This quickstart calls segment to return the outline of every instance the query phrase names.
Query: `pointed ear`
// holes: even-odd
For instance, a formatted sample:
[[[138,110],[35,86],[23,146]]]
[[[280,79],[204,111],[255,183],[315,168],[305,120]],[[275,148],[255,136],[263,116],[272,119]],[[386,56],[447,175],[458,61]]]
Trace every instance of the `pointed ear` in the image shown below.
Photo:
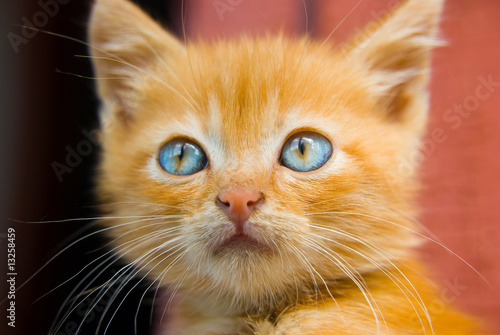
[[[91,17],[90,28],[90,39],[91,53],[98,83],[99,94],[106,104],[102,115],[103,121],[113,121],[105,118],[118,116],[123,122],[133,117],[133,112],[140,101],[141,90],[146,79],[156,79],[155,70],[158,66],[168,63],[169,59],[185,53],[184,45],[173,36],[166,31],[139,8],[127,0],[96,0]]]
[[[380,22],[380,27],[373,33],[368,36],[360,35],[351,43],[348,52],[350,57],[361,64],[368,72],[367,81],[371,87],[374,87],[379,97],[379,107],[386,112],[390,119],[408,122],[425,121],[426,117],[427,103],[426,85],[429,77],[430,57],[431,50],[436,46],[441,44],[436,37],[444,0],[408,0],[391,16]],[[422,101],[426,102],[422,106]]]

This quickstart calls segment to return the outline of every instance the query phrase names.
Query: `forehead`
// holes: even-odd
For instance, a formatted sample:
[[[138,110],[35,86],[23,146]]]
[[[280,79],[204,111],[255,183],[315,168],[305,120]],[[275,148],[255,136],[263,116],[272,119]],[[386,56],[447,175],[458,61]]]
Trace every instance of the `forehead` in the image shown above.
[[[224,44],[206,49],[200,48],[191,50],[184,63],[178,64],[175,69],[169,69],[167,75],[174,91],[173,97],[181,95],[183,99],[175,98],[176,103],[160,102],[155,105],[160,106],[164,112],[155,115],[155,124],[160,126],[159,141],[163,141],[173,136],[187,136],[197,141],[208,151],[214,151],[236,157],[241,161],[248,157],[271,158],[266,156],[276,155],[277,150],[292,132],[302,130],[320,130],[326,135],[333,133],[347,114],[343,92],[348,90],[341,80],[347,76],[339,72],[344,67],[335,65],[330,57],[326,63],[326,56],[306,50],[302,44],[287,45],[282,41],[269,41],[247,44],[243,41],[238,44]],[[163,95],[160,90],[156,89],[150,92],[152,100],[158,101],[158,97]]]
[[[203,120],[203,129],[208,133],[221,136],[231,142],[242,146],[255,144],[256,140],[265,138],[271,134],[281,131],[288,131],[314,121],[331,115],[330,111],[340,104],[341,99],[334,99],[335,93],[325,87],[324,81],[334,87],[337,80],[323,78],[325,64],[318,62],[318,57],[311,58],[304,56],[303,46],[297,45],[289,46],[272,41],[261,43],[247,45],[243,42],[236,45],[223,45],[216,48],[216,52],[200,58],[195,76],[194,94],[202,106],[195,117]],[[320,106],[326,99],[331,100],[328,109]]]

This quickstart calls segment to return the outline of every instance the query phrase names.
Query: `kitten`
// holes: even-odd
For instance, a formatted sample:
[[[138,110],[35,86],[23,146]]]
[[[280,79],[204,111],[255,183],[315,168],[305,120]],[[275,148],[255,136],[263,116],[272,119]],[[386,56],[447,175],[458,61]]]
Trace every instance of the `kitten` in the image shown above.
[[[90,26],[90,42],[102,104],[102,155],[98,179],[98,192],[110,218],[103,220],[118,255],[171,294],[164,306],[159,306],[171,319],[160,332],[168,334],[479,334],[472,321],[449,306],[434,315],[427,306],[437,296],[436,289],[424,276],[413,248],[422,242],[415,223],[414,194],[418,184],[414,177],[397,176],[398,162],[419,149],[419,139],[424,133],[428,107],[428,83],[431,49],[438,44],[436,33],[443,0],[409,0],[371,36],[360,36],[345,46],[334,49],[307,39],[290,40],[282,36],[230,41],[183,43],[162,28],[133,4],[125,0],[96,0]]]

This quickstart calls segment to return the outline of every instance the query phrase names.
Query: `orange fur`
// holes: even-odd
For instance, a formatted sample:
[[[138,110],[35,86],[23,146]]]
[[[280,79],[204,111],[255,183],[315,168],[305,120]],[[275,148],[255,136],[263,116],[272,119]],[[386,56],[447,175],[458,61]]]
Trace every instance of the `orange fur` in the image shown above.
[[[181,320],[182,328],[168,331],[179,334],[476,334],[473,323],[450,306],[438,315],[429,315],[426,307],[438,292],[422,275],[412,247],[420,244],[412,198],[418,185],[414,178],[398,177],[398,162],[418,149],[418,142],[425,129],[430,52],[437,43],[435,36],[442,0],[410,0],[374,34],[337,49],[304,39],[290,40],[283,36],[182,44],[127,0],[97,0],[91,21],[91,44],[102,103],[102,154],[98,191],[111,216],[124,218],[104,221],[120,255],[179,296],[181,301],[173,312]],[[263,193],[265,203],[252,214],[253,232],[268,247],[260,250],[242,247],[214,250],[214,242],[230,228],[227,219],[214,202],[221,189],[247,187]],[[333,143],[334,157],[320,170],[304,173],[292,171],[279,164],[280,149],[291,134],[304,130],[319,132]],[[199,142],[210,162],[207,169],[189,176],[171,176],[158,166],[158,151],[167,140],[181,136]]]

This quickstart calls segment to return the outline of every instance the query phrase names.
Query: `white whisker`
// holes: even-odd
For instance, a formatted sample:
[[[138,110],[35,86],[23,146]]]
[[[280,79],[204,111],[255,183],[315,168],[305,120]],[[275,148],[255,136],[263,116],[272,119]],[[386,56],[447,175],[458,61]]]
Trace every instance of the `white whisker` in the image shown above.
[[[307,213],[303,215],[313,216],[324,215],[331,216],[332,214],[339,215],[348,215],[359,216],[377,220],[390,224],[411,232],[439,246],[451,254],[456,257],[466,265],[473,271],[490,287],[492,287],[491,285],[485,277],[469,263],[464,259],[442,243],[439,242],[415,230],[400,224],[385,219],[370,215],[361,213],[345,212],[323,212],[319,213]]]
[[[313,236],[339,245],[343,248],[352,252],[362,257],[374,265],[378,269],[384,273],[401,291],[412,307],[421,323],[421,324],[425,334],[427,332],[416,307],[406,293],[407,292],[415,299],[426,316],[429,324],[432,330],[432,322],[426,306],[423,300],[418,292],[411,282],[407,277],[387,256],[383,255],[380,249],[375,247],[368,241],[364,242],[361,238],[356,238],[347,233],[334,230],[335,229],[324,228],[317,226],[314,228],[323,229],[344,236],[348,236],[357,242],[359,242],[371,249],[371,251],[383,257],[397,272],[401,274],[404,279],[408,282],[412,289],[411,291],[404,283],[382,266],[375,262],[374,260],[363,253],[337,241],[315,234],[310,234]]]

